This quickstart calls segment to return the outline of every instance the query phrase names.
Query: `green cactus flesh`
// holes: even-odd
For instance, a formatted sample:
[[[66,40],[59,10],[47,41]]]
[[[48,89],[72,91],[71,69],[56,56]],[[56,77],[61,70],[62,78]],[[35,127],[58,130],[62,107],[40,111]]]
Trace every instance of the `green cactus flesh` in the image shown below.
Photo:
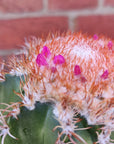
[[[53,108],[53,104],[49,103],[44,103],[42,104],[38,102],[36,105],[35,109],[31,111],[24,107],[21,108],[21,111],[19,115],[18,114],[18,119],[16,119],[12,117],[7,120],[7,122],[10,128],[10,133],[16,137],[18,139],[17,140],[10,138],[12,137],[6,136],[4,144],[48,144],[54,144],[58,136],[58,134],[57,130],[53,132],[53,128],[57,125],[59,125],[52,112]],[[7,75],[6,77],[6,81],[1,83],[0,84],[0,102],[8,103],[12,102],[16,102],[20,100],[14,93],[13,91],[15,91],[19,92],[19,84],[20,80],[19,77],[11,77]],[[100,127],[98,126],[92,126],[92,128],[88,130],[78,131],[75,132],[82,137],[88,144],[93,144],[93,142],[97,141],[96,134],[96,130]],[[81,117],[82,121],[78,123],[77,124],[79,128],[87,127],[88,126],[86,121],[85,119]],[[82,143],[75,139],[73,140],[79,144],[81,144]],[[68,139],[67,138],[66,143],[70,140]],[[2,108],[5,106],[1,105],[1,109]],[[61,129],[58,130],[61,131]]]

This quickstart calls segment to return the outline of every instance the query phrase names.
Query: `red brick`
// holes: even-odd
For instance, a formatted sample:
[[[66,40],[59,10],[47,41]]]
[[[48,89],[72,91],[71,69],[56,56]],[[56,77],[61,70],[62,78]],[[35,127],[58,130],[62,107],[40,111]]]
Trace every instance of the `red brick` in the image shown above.
[[[114,0],[105,0],[105,5],[114,6]]]
[[[82,16],[77,18],[75,22],[76,25],[75,30],[81,31],[85,33],[93,34],[97,33],[99,34],[103,34],[109,37],[114,38],[114,15],[108,15],[104,16],[98,15],[96,16],[84,16],[86,17]]]
[[[34,36],[39,37],[43,35],[45,36],[50,32],[54,32],[58,31],[62,32],[67,31],[68,27],[68,18],[66,17],[41,17],[39,18],[28,18],[24,19],[8,20],[1,20],[0,23],[0,49],[10,49],[17,48],[23,43],[24,39],[25,38],[30,36]]]
[[[42,1],[43,0],[0,0],[0,11],[7,13],[8,12],[32,12],[41,10],[43,6]]]
[[[87,8],[96,7],[98,2],[98,0],[49,0],[49,9],[54,10],[69,10],[78,9]]]

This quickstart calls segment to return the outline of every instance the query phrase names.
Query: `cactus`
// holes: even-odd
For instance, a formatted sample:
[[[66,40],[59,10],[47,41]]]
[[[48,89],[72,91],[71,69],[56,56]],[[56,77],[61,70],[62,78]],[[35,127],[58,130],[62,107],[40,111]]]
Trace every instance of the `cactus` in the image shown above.
[[[57,35],[48,36],[46,40],[32,37],[26,41],[23,47],[24,51],[20,57],[13,55],[5,63],[5,60],[1,60],[0,67],[0,127],[1,144],[27,144],[31,143],[36,144],[91,144],[110,144],[114,142],[114,92],[114,53],[113,40],[100,36],[94,35],[92,38],[77,32],[77,34],[68,32],[68,33],[61,35],[55,34]]]

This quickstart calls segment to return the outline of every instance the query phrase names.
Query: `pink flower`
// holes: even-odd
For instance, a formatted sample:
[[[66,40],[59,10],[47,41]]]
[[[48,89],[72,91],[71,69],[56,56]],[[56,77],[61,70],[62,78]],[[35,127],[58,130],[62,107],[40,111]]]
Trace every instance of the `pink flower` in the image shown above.
[[[64,64],[65,62],[65,60],[63,56],[61,55],[56,55],[53,60],[54,64]]]
[[[81,70],[79,65],[75,65],[74,70],[74,74],[76,75],[80,75],[81,74]]]
[[[108,48],[111,49],[112,49],[113,44],[112,41],[109,41],[108,44]]]
[[[36,63],[40,66],[44,66],[48,64],[43,54],[38,54],[36,61]]]
[[[56,67],[51,67],[51,72],[54,73],[57,71]]]
[[[109,73],[108,74],[108,70],[105,70],[103,74],[102,73],[101,78],[106,79],[107,78]]]
[[[84,83],[87,81],[85,77],[83,75],[81,78],[81,82]]]
[[[48,47],[46,46],[44,46],[42,51],[41,54],[43,54],[47,59],[51,54],[51,53]]]
[[[94,40],[97,40],[98,38],[99,37],[95,34],[93,37]]]

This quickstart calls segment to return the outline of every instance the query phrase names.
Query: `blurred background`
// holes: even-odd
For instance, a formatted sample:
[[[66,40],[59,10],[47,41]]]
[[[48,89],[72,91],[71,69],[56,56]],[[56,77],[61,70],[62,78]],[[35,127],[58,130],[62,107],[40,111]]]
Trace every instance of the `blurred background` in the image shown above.
[[[24,43],[24,39],[29,37],[30,36],[42,37],[42,34],[45,38],[49,32],[55,33],[57,31],[62,32],[60,33],[70,30],[75,32],[80,31],[91,35],[96,34],[103,34],[114,39],[114,0],[0,0],[0,53],[1,55],[8,52],[13,51],[19,50],[23,44]]]

